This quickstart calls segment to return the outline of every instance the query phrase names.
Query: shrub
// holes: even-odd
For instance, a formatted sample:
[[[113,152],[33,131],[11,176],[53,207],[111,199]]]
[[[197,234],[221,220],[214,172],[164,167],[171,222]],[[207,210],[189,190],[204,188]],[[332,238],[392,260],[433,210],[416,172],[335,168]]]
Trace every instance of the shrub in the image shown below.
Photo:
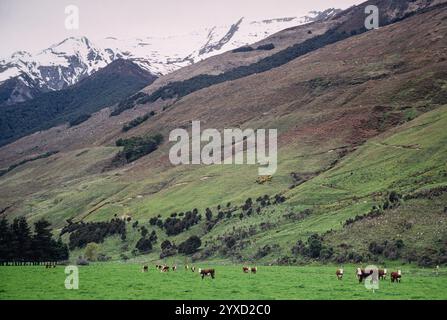
[[[152,244],[151,240],[143,237],[144,238],[139,239],[135,247],[137,249],[142,253],[150,253],[148,252],[152,251]]]
[[[164,250],[169,249],[173,247],[172,243],[168,240],[164,240],[161,244],[161,249]]]
[[[244,47],[240,47],[233,50],[231,51],[234,53],[249,52],[254,51],[254,48],[250,46],[242,46]]]
[[[162,134],[156,134],[156,135],[141,137],[134,137],[127,139],[120,139],[116,141],[116,146],[123,147],[125,148],[120,152],[118,154],[114,160],[116,163],[123,159],[128,163],[132,162],[156,150],[163,140]]]
[[[122,129],[123,132],[126,132],[133,128],[138,126],[149,119],[150,118],[155,115],[155,113],[154,111],[150,111],[150,112],[145,114],[145,115],[138,117],[125,124]]]
[[[98,256],[99,246],[97,243],[91,242],[92,243],[88,243],[85,249],[84,256],[87,260],[92,261],[96,261]]]
[[[271,50],[275,48],[274,44],[270,43],[268,44],[261,45],[256,48],[256,50],[267,50],[265,51]]]
[[[69,121],[70,128],[71,127],[76,126],[88,120],[91,116],[90,114],[82,114],[77,117]]]
[[[118,234],[122,236],[126,234],[125,222],[120,219],[113,219],[109,222],[95,222],[70,224],[64,228],[61,233],[70,231],[69,242],[69,248],[72,249],[76,248],[81,248],[85,247],[88,243],[93,242],[98,243],[102,243],[107,236]],[[66,231],[65,229],[67,227]]]
[[[178,246],[178,252],[183,254],[188,255],[195,253],[201,245],[201,241],[199,237],[195,236],[192,236]]]

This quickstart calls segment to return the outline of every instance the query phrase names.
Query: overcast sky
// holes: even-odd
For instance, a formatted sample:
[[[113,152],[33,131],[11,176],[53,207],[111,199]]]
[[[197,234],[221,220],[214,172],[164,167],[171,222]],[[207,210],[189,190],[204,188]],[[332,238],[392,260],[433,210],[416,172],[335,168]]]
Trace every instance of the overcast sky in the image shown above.
[[[86,0],[0,0],[0,57],[4,57],[18,50],[24,50],[33,52],[45,48],[70,36],[86,36],[92,40],[109,36],[120,38],[132,38],[137,37],[182,34],[209,26],[230,24],[242,17],[249,19],[260,19],[296,16],[301,16],[312,10],[321,10],[333,7],[344,9],[354,4],[359,4],[365,0],[217,0]],[[75,31],[65,29],[65,7],[72,4],[79,7],[79,29]]]

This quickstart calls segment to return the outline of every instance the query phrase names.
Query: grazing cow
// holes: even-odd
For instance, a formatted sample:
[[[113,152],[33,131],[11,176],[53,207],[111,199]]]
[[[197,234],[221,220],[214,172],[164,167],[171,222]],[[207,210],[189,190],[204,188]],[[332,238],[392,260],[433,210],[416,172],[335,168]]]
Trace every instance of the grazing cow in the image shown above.
[[[248,273],[249,271],[249,267],[243,266],[242,270],[243,270],[244,273]]]
[[[142,270],[142,272],[148,272],[148,265],[143,265]]]
[[[192,272],[195,272],[195,268],[196,270],[195,266],[192,266],[191,269]]]
[[[216,278],[215,277],[215,270],[213,269],[202,269],[200,267],[198,271],[202,278],[202,280],[203,280],[205,276],[211,276],[212,279]]]
[[[161,272],[168,272],[169,270],[169,266],[165,265],[163,265],[161,269]]]
[[[391,282],[395,282],[400,283],[401,281],[401,276],[402,278],[401,271],[401,270],[396,271],[398,272],[391,272]]]
[[[387,275],[387,270],[386,268],[384,269],[379,269],[378,271],[378,275],[380,280],[385,280]]]
[[[255,273],[255,275],[257,271],[257,267],[253,267],[249,270],[251,270],[251,273]]]
[[[358,268],[356,274],[360,284],[361,283],[362,283],[364,279],[365,279],[369,276],[373,274],[373,272],[375,271],[371,270],[368,272],[367,273],[364,269]]]
[[[186,265],[184,266],[185,270],[188,270],[189,267],[190,266]]]
[[[336,270],[336,275],[338,280],[342,280],[344,271],[343,270],[342,268]]]
[[[177,265],[175,265],[172,267],[172,271],[176,271],[177,267]]]

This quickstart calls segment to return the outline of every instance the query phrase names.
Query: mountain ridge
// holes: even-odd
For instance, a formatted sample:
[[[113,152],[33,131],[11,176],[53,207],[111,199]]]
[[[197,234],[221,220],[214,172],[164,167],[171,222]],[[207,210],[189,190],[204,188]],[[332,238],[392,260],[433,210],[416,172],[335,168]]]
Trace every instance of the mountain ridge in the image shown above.
[[[280,19],[274,19],[262,21],[245,21],[243,17],[230,26],[216,26],[181,36],[136,38],[137,39],[121,40],[113,37],[109,37],[93,42],[84,36],[78,38],[70,37],[34,54],[24,51],[15,52],[8,58],[0,60],[0,91],[3,82],[12,78],[22,86],[26,85],[21,76],[25,75],[34,81],[34,87],[43,92],[60,90],[72,85],[102,68],[116,59],[129,59],[144,69],[158,76],[163,75],[216,54],[258,41],[282,29],[301,24],[326,19],[340,11],[335,9],[330,9],[320,12],[313,12],[301,18],[293,17],[284,20]],[[32,94],[14,95],[11,91],[11,97],[4,99],[8,105],[37,96]]]

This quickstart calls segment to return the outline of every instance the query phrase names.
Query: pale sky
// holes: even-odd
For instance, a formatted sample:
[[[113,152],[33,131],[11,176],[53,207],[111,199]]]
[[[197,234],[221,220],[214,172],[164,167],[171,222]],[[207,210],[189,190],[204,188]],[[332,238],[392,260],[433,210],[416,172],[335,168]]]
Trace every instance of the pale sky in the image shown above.
[[[86,36],[93,41],[110,36],[121,38],[130,38],[152,36],[176,35],[216,25],[225,25],[233,23],[243,16],[249,19],[263,19],[296,16],[302,16],[313,10],[322,10],[333,7],[343,9],[364,2],[363,0],[215,0],[0,0],[0,57],[5,57],[20,49],[32,52],[46,48],[52,44],[57,43],[70,36]],[[76,5],[79,9],[79,29],[75,31],[65,29],[65,9],[66,5]]]

